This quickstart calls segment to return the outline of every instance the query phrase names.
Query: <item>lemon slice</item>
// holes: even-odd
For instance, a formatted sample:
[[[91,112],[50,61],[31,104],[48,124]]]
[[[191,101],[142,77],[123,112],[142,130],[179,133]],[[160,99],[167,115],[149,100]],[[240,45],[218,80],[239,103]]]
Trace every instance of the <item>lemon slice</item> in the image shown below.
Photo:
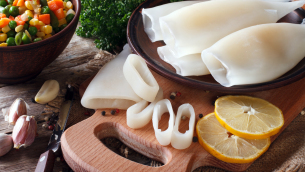
[[[199,143],[205,148],[205,150],[217,158],[223,161],[230,163],[248,163],[253,161],[261,155],[267,150],[271,143],[269,138],[265,139],[247,139],[232,135],[220,124],[213,113],[211,113],[200,119],[196,125],[196,129]]]
[[[215,103],[215,115],[221,125],[225,127],[228,131],[237,136],[249,139],[261,139],[268,138],[273,135],[277,134],[280,130],[284,123],[284,118],[281,110],[272,104],[262,99],[246,96],[225,96],[217,99]]]

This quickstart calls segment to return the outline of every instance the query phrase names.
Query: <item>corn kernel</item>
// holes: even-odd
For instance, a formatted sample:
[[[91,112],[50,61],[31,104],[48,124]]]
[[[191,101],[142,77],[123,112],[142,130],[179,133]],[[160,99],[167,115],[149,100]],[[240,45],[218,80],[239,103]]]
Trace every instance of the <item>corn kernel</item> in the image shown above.
[[[7,43],[2,43],[1,42],[0,47],[7,47]]]
[[[71,9],[73,8],[73,5],[69,0],[66,4],[66,8]]]
[[[39,20],[34,18],[30,20],[29,24],[33,26],[38,25],[39,25]]]
[[[41,27],[41,31],[45,33],[46,35],[52,33],[52,26],[48,25],[44,25],[46,26]]]
[[[64,9],[66,7],[66,3],[68,3],[64,1],[63,3]]]
[[[33,10],[33,8],[30,2],[31,1],[25,1],[25,5],[29,10]]]
[[[7,37],[7,34],[5,33],[1,33],[0,36],[0,41],[3,41],[1,42],[6,41]]]
[[[32,38],[30,34],[26,29],[25,32],[29,39],[32,40]]]
[[[67,10],[63,10],[65,16],[66,16]]]
[[[2,28],[2,32],[5,33],[6,33],[11,30],[9,26],[7,24],[6,26]]]
[[[52,36],[51,34],[48,34],[44,36],[43,39],[46,39]]]
[[[37,32],[36,35],[38,37],[44,37],[45,35],[45,33],[43,32]]]
[[[34,11],[36,14],[40,14],[41,10],[41,8],[35,8]]]
[[[25,13],[26,14],[31,17],[33,18],[34,16],[32,11],[28,10],[26,10]],[[30,1],[25,1],[28,2]]]
[[[15,28],[15,32],[17,32],[17,33],[23,30],[23,25],[20,25]]]
[[[19,7],[18,6],[19,12],[20,15],[24,13],[27,9],[27,7],[23,6]]]
[[[60,26],[64,24],[67,24],[67,22],[65,18],[58,20],[59,21],[59,25],[57,26]]]
[[[45,24],[41,21],[39,21],[39,25],[44,26]]]

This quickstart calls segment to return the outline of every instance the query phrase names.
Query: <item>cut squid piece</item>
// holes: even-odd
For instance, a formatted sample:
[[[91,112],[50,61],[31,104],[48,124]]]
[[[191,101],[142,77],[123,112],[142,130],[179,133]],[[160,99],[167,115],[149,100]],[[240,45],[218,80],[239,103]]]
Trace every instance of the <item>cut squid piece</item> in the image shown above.
[[[202,59],[211,73],[215,80],[225,87],[229,87],[235,85],[252,84],[266,82],[277,78],[284,74],[295,66],[305,57],[305,24],[276,23],[274,24],[265,24],[254,26],[240,30],[227,36],[220,40],[211,47],[202,52]]]
[[[171,102],[167,99],[163,99],[158,102],[157,103],[154,108],[153,116],[152,118],[153,126],[155,133],[156,138],[160,144],[164,146],[169,145],[171,141],[172,133],[174,125],[175,115],[172,108]],[[161,118],[162,115],[167,112],[169,112],[170,118],[169,116],[168,127],[165,131],[161,131],[161,129],[159,129],[159,122]]]
[[[185,149],[189,147],[191,145],[193,137],[193,133],[195,124],[195,112],[193,106],[187,103],[182,105],[178,108],[178,110],[174,127],[171,139],[171,146],[177,149]],[[189,128],[185,133],[181,133],[178,131],[181,120],[182,115],[188,117],[189,119]]]
[[[184,76],[198,76],[203,75],[210,74],[210,73],[206,66],[203,62],[201,58],[201,54],[200,53],[188,55],[180,58],[176,58],[173,53],[168,46],[157,47],[157,51],[161,59],[170,64],[175,68],[177,74]]]
[[[160,18],[160,24],[163,35],[164,41],[173,51],[174,55],[179,58],[190,54],[201,53],[204,49],[208,48],[222,38],[234,32],[244,28],[260,24],[270,23],[274,23],[287,14],[297,8],[302,6],[305,2],[305,1],[285,2],[272,2],[256,0],[216,0],[212,1],[203,2],[188,6],[175,11],[166,16]]]
[[[131,128],[136,129],[143,127],[149,123],[152,118],[154,108],[156,103],[162,99],[163,99],[163,91],[161,87],[160,88],[156,97],[154,101],[148,105],[148,102],[145,100],[143,100],[128,108],[126,112],[127,125]]]
[[[131,50],[129,46],[125,44],[123,51],[114,59],[102,67],[100,70],[91,82],[87,88],[81,100],[81,104],[85,107],[91,109],[114,108],[123,109],[125,110],[134,104],[142,100],[133,90],[125,78],[123,74],[123,65],[129,54],[131,54]]]
[[[132,88],[137,95],[143,99],[147,101],[152,102],[154,101],[159,89],[159,86],[157,82],[151,72],[148,68],[143,58],[139,56],[134,54],[130,54],[127,58],[127,59],[123,67],[123,71],[125,78]]]
[[[178,2],[170,3],[151,8],[143,8],[142,11],[142,16],[143,20],[144,30],[147,34],[150,40],[153,42],[161,40],[163,40],[161,29],[160,30],[159,18],[167,15],[174,11],[189,5],[191,5],[202,1],[181,1],[183,2]]]

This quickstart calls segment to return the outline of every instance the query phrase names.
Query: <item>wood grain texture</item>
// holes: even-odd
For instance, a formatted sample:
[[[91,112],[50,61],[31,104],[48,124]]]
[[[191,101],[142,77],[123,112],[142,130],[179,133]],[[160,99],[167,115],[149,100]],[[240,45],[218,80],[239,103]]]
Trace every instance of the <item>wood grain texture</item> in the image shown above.
[[[126,119],[125,110],[113,116],[110,113],[111,109],[105,109],[107,116],[101,116],[101,110],[97,110],[92,117],[69,128],[62,137],[62,148],[65,159],[74,171],[169,171],[191,171],[201,166],[213,166],[232,171],[242,171],[247,169],[252,164],[232,164],[223,162],[215,158],[203,149],[198,142],[194,143],[188,148],[184,150],[177,150],[169,146],[161,146],[156,139],[154,135],[154,131],[151,123],[140,129],[135,130],[129,128],[126,124]],[[305,78],[290,85],[280,88],[262,92],[248,93],[246,95],[262,98],[269,101],[280,108],[284,114],[285,123],[281,133],[297,115],[305,105],[305,90],[301,87],[305,86]],[[196,122],[199,119],[198,114],[202,113],[204,115],[214,111],[213,103],[217,97],[226,95],[222,93],[214,93],[196,89],[177,84],[174,82],[164,78],[154,72],[153,73],[156,79],[164,91],[164,97],[169,98],[171,92],[179,91],[183,94],[174,100],[171,100],[175,114],[180,104],[189,103],[193,105],[196,113]],[[106,137],[116,137],[133,149],[151,158],[163,162],[165,165],[161,167],[150,167],[133,162],[119,156],[107,148],[100,140]],[[159,122],[160,129],[167,124],[167,118]],[[80,93],[81,95],[89,81],[88,79],[81,88]],[[279,134],[277,134],[270,139],[274,141]],[[181,125],[185,130],[188,124]]]

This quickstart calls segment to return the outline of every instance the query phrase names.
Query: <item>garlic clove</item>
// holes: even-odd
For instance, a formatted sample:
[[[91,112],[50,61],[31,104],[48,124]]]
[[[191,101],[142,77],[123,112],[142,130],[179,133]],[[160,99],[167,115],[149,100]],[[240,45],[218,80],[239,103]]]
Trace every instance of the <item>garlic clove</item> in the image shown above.
[[[1,133],[0,134],[0,157],[4,155],[10,151],[12,149],[13,145],[13,141],[11,136]]]
[[[16,122],[18,118],[22,115],[27,115],[27,109],[29,109],[28,106],[24,100],[20,98],[17,98],[13,103],[10,108],[9,112],[9,116],[8,118],[9,124],[14,125],[15,125]]]
[[[59,88],[59,83],[55,80],[49,80],[45,81],[41,88],[38,92],[36,96],[35,97],[35,101],[40,104],[45,104],[51,101],[56,98],[59,92],[60,86]]]
[[[23,116],[19,117],[13,130],[12,136],[14,144],[14,148],[18,149],[22,146],[26,147],[31,145],[33,142],[34,141],[37,129],[37,124],[35,120],[34,116],[21,115]]]

